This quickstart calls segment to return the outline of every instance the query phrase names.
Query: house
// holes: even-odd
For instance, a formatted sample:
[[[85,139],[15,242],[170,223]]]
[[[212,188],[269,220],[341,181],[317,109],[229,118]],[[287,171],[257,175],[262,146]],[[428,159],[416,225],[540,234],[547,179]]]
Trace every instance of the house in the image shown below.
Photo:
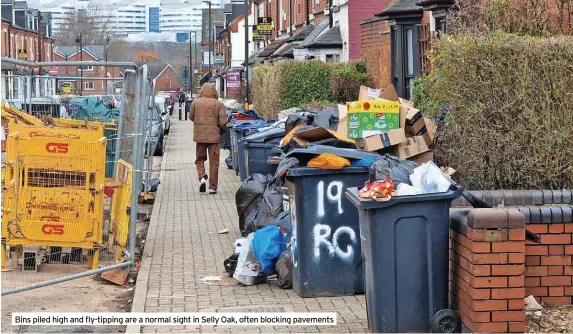
[[[1,9],[1,56],[9,58],[34,62],[47,62],[52,61],[52,52],[54,41],[51,36],[51,15],[28,8],[27,3],[23,1],[2,0]],[[23,100],[25,96],[31,97],[48,96],[56,94],[53,81],[45,79],[55,73],[53,68],[31,68],[3,63],[1,69],[2,78],[1,89],[3,99],[12,99]],[[29,77],[20,77],[24,75],[32,75],[33,73],[39,76],[35,78]],[[25,93],[25,87],[29,87],[29,91]]]
[[[150,63],[152,64],[147,64],[150,75],[153,79],[153,82],[155,86],[155,90],[158,92],[174,92],[179,90],[183,88],[183,85],[181,83],[181,77],[170,64],[156,63]]]
[[[115,91],[115,85],[121,80],[114,80],[114,78],[121,78],[120,69],[115,67],[101,66],[81,66],[72,65],[68,66],[57,66],[57,87],[60,92],[65,93],[72,93],[86,95],[101,95],[110,94]],[[53,56],[55,61],[69,62],[76,61],[105,61],[105,47],[102,45],[86,45],[82,46],[81,53],[79,46],[55,46]],[[104,80],[104,78],[111,78],[111,80]]]

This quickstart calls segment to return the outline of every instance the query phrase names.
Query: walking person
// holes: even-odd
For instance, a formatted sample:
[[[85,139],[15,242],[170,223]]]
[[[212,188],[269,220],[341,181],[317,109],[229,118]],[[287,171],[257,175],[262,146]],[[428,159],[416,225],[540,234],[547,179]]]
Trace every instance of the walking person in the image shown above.
[[[194,135],[193,141],[196,142],[196,167],[200,184],[199,192],[204,193],[206,190],[208,180],[209,182],[209,194],[216,194],[218,185],[218,174],[220,158],[220,140],[221,132],[225,130],[227,122],[226,109],[224,104],[218,100],[217,92],[214,84],[206,83],[202,87],[198,98],[194,100],[190,107],[190,112],[189,119],[194,122]],[[209,163],[209,176],[207,176],[204,164],[208,157]]]

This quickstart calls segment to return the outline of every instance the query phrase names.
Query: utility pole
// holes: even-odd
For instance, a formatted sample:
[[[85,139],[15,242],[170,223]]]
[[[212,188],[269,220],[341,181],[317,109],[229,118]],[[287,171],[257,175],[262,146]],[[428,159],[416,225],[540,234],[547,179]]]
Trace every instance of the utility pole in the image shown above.
[[[245,42],[244,40],[245,48],[245,78],[246,91],[245,98],[245,110],[249,110],[249,96],[250,94],[249,85],[249,31],[248,12],[249,14],[249,0],[244,0],[244,4],[245,34]]]
[[[107,62],[108,54],[108,48],[110,40],[110,38],[108,34],[106,37],[106,44],[104,50],[104,61]],[[108,68],[106,64],[105,69],[105,78],[106,76],[105,83],[105,94],[108,94]],[[114,72],[113,69],[112,72]]]
[[[79,49],[80,61],[81,63],[83,60],[83,48],[82,33],[80,33],[79,38],[76,39],[76,43],[80,44],[79,45]],[[82,93],[83,96],[84,85],[83,87],[83,65],[81,65],[79,66],[80,72],[80,90]]]
[[[186,79],[189,80],[187,84],[187,89],[189,90],[196,84],[194,83],[192,84],[193,81],[191,80],[193,69],[193,49],[191,46],[191,33],[194,31],[189,31],[189,71],[187,72],[189,77]]]

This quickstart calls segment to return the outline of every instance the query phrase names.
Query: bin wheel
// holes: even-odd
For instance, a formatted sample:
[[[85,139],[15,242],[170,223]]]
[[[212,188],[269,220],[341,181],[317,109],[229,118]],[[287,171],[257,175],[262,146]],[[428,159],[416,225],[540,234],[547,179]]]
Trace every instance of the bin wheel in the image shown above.
[[[442,309],[433,316],[431,320],[431,329],[432,333],[453,333],[460,332],[461,322],[459,317],[455,311],[448,309]]]

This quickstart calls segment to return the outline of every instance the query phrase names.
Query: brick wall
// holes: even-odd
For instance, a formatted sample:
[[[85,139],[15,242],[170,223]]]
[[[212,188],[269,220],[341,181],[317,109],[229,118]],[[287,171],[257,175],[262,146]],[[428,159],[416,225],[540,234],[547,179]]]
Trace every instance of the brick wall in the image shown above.
[[[349,32],[349,55],[351,60],[361,59],[361,21],[372,17],[377,13],[381,11],[385,8],[383,1],[377,0],[349,0],[348,14]]]
[[[534,295],[538,301],[553,305],[568,305],[572,304],[573,289],[572,285],[573,271],[572,263],[573,247],[572,242],[573,226],[573,222],[565,223],[535,224],[527,224],[528,230],[541,235],[541,244],[526,243],[526,264],[525,277],[526,295]]]
[[[524,300],[525,294],[525,218],[519,211],[502,209],[477,209],[469,212],[466,224],[453,224],[454,228],[450,232],[450,287],[452,307],[457,310],[464,326],[472,332],[523,332],[525,328]]]
[[[525,327],[524,297],[533,295],[537,301],[549,305],[571,305],[573,296],[573,269],[572,265],[573,247],[573,207],[569,206],[557,207],[531,207],[531,214],[522,208],[516,209],[476,209],[469,211],[460,211],[452,215],[452,227],[450,234],[450,303],[460,316],[465,327],[472,332],[523,332]],[[540,235],[540,244],[525,241],[525,228]]]
[[[176,72],[170,67],[169,67],[162,72],[160,76],[156,80],[155,87],[156,91],[162,91],[177,90],[182,88],[180,81]],[[169,84],[171,81],[171,85]]]
[[[360,57],[366,64],[368,72],[372,77],[372,86],[376,88],[383,88],[391,83],[391,59],[390,38],[388,22],[376,17],[362,22],[360,26]]]

